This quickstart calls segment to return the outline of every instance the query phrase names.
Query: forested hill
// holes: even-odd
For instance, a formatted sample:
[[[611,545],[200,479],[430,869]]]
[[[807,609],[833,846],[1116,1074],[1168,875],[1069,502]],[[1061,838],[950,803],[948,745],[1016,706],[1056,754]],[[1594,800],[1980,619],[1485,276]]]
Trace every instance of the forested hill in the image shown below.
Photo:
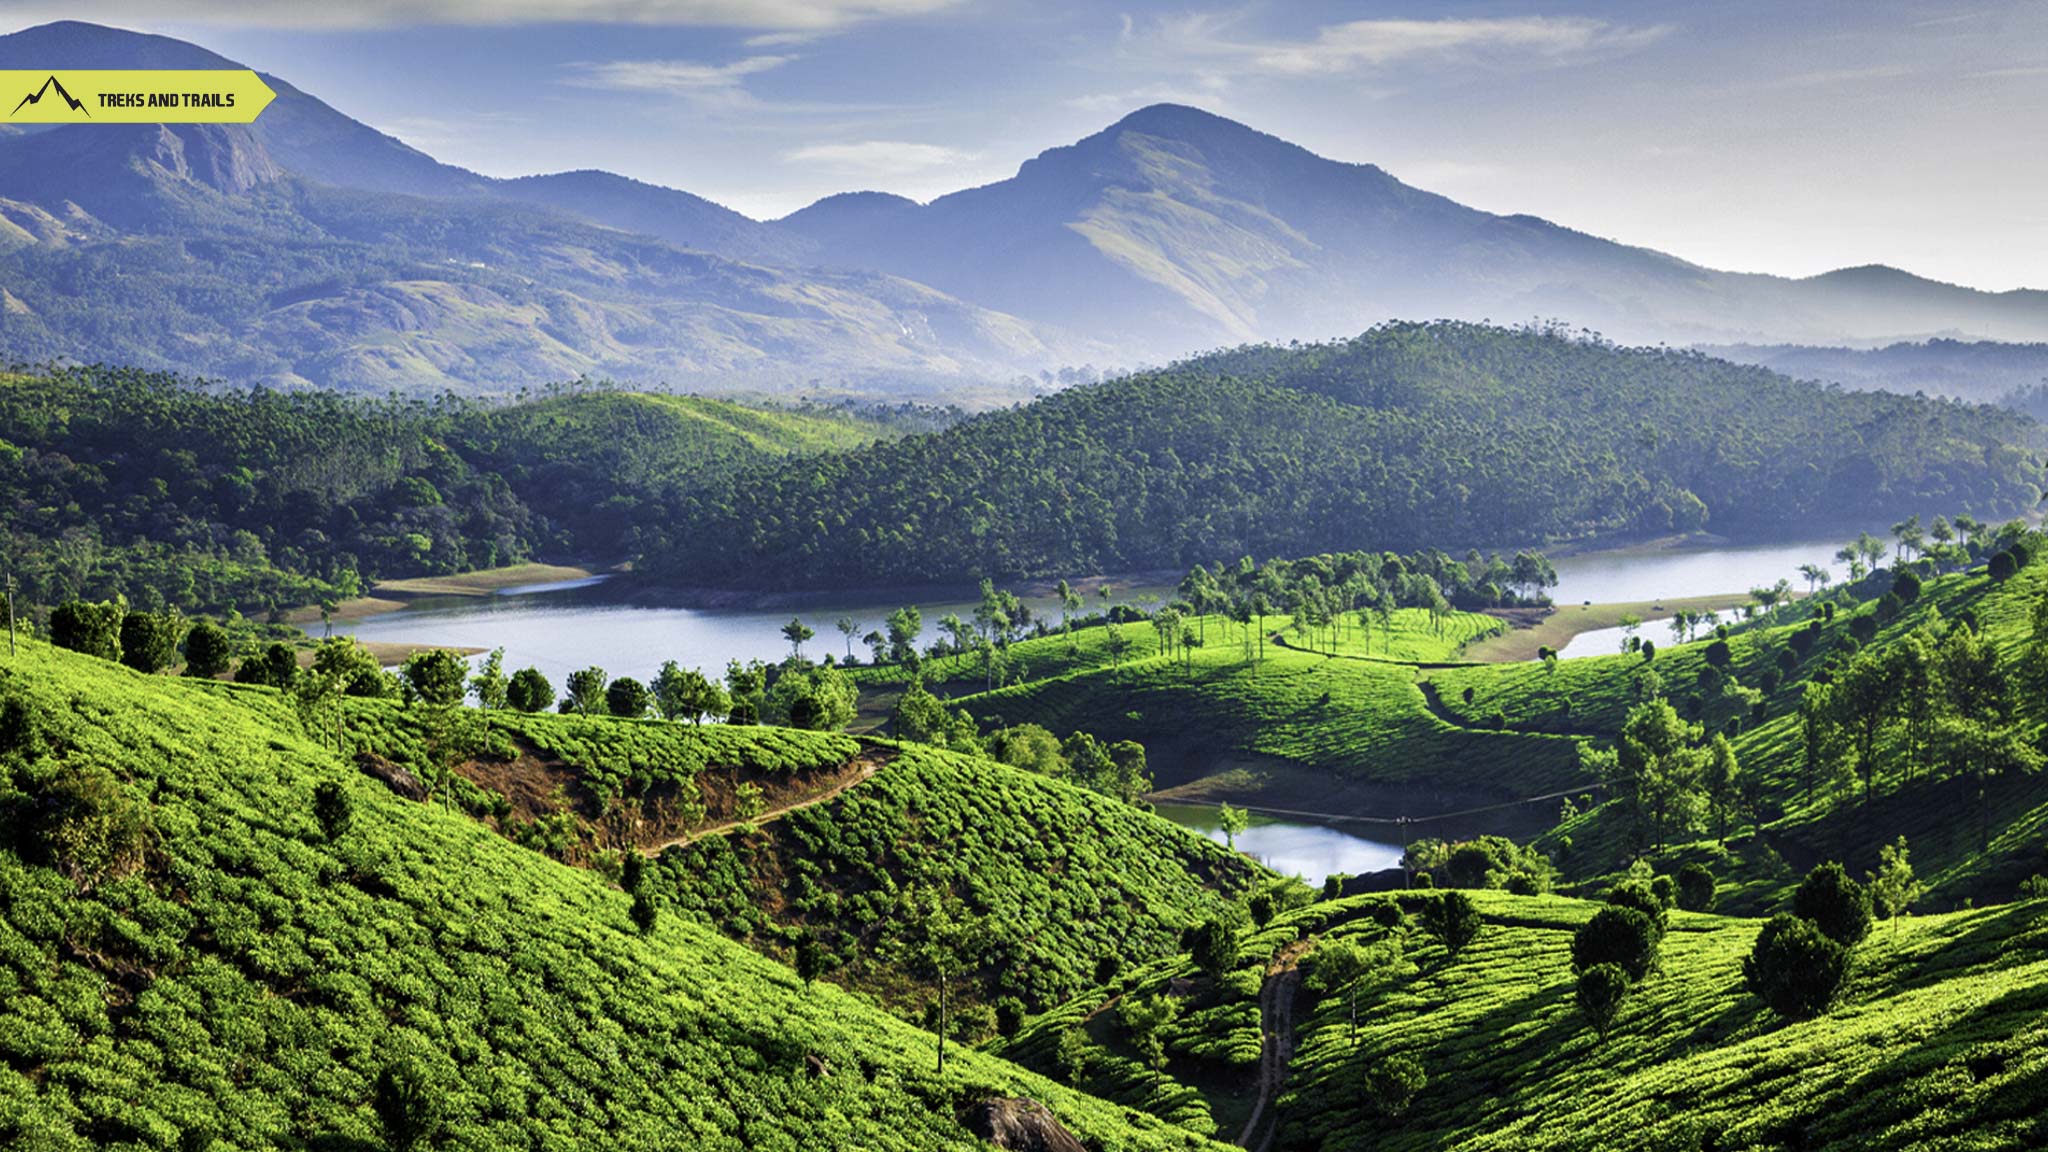
[[[929,435],[842,454],[760,464],[724,483],[681,494],[644,558],[647,571],[692,584],[806,585],[1031,576],[1188,565],[1244,555],[1309,554],[1352,547],[1503,546],[1608,533],[1657,533],[1706,527],[1739,538],[1763,538],[1819,522],[1870,521],[1938,507],[2001,517],[2034,505],[2041,491],[2033,421],[1991,408],[1829,388],[1683,351],[1622,348],[1565,334],[1444,322],[1391,324],[1334,344],[1236,349],[1047,398]]]
[[[845,448],[888,433],[881,425],[842,414],[752,408],[694,397],[565,388],[497,407],[467,401],[368,401],[326,392],[232,391],[167,374],[92,366],[0,375],[0,545],[28,605],[124,594],[145,606],[250,613],[350,596],[374,579],[446,574],[533,558],[616,557],[632,547],[632,533],[663,493],[687,489],[763,456]]]

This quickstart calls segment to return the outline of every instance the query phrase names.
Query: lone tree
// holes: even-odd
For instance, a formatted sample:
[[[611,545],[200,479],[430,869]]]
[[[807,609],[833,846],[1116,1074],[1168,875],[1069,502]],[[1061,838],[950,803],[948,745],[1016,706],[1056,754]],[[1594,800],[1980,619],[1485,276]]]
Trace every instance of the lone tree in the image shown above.
[[[1395,1118],[1405,1112],[1415,1096],[1427,1086],[1427,1076],[1420,1062],[1412,1056],[1397,1053],[1382,1057],[1367,1068],[1363,1081],[1366,1094],[1376,1109],[1384,1115]]]
[[[232,659],[232,642],[226,630],[213,621],[203,619],[192,625],[185,638],[186,676],[198,678],[216,678],[227,671]]]
[[[504,708],[509,700],[510,686],[504,670],[504,649],[500,647],[491,651],[469,680],[469,692],[476,700],[480,709],[487,712]]]
[[[314,815],[326,840],[331,843],[339,840],[347,831],[352,824],[353,812],[352,800],[347,792],[337,781],[326,781],[316,786],[314,794]]]
[[[1245,809],[1237,808],[1224,803],[1219,809],[1218,818],[1220,829],[1226,837],[1227,847],[1234,850],[1236,836],[1244,832],[1248,826],[1248,815]]]
[[[1454,958],[1477,937],[1483,925],[1483,917],[1470,897],[1459,891],[1449,891],[1422,907],[1420,917],[1423,928],[1438,940],[1450,957]]]
[[[780,629],[783,636],[792,643],[792,655],[801,658],[803,644],[814,637],[815,632],[799,618],[794,618]]]
[[[1681,868],[1677,878],[1678,896],[1678,906],[1682,909],[1693,912],[1706,912],[1711,910],[1716,898],[1717,883],[1713,873],[1703,864],[1694,861]]]
[[[544,675],[537,668],[527,667],[513,674],[508,685],[507,700],[510,706],[524,713],[538,713],[546,710],[553,705],[555,699],[553,687]]]
[[[1870,894],[1849,875],[1839,862],[1830,861],[1817,866],[1809,873],[1794,895],[1793,915],[1811,922],[1830,939],[1851,949],[1867,935],[1872,921]]]
[[[1572,947],[1573,967],[1582,974],[1598,967],[1616,967],[1633,982],[1643,980],[1655,964],[1660,938],[1653,919],[1636,908],[1611,905],[1601,909],[1575,932]]]
[[[825,971],[825,957],[823,949],[813,933],[805,932],[795,942],[794,969],[808,988]]]
[[[410,1152],[429,1143],[439,1128],[438,1108],[424,1077],[408,1064],[394,1062],[383,1069],[376,1082],[372,1104],[387,1152]]]
[[[1221,919],[1212,918],[1190,930],[1187,947],[1198,968],[1213,979],[1219,979],[1235,967],[1239,956],[1240,942],[1236,926]]]
[[[1909,912],[1911,906],[1924,892],[1924,886],[1915,877],[1909,858],[1907,839],[1901,834],[1895,844],[1880,846],[1878,871],[1867,875],[1866,888],[1872,899],[1875,911],[1892,922],[1894,931],[1899,917]]]
[[[566,694],[563,710],[575,712],[586,716],[602,714],[606,709],[606,689],[608,680],[603,668],[594,666],[570,673],[565,684]]]
[[[649,709],[652,698],[646,686],[633,677],[620,677],[610,683],[606,690],[606,706],[611,715],[622,718],[636,718],[645,716]]]
[[[1781,1016],[1792,1019],[1808,1018],[1826,1010],[1849,972],[1850,950],[1821,931],[1813,922],[1782,913],[1766,923],[1743,967],[1745,986]]]
[[[1603,1040],[1611,1031],[1630,986],[1629,976],[1619,965],[1601,962],[1579,972],[1576,984],[1577,1007]]]
[[[1347,999],[1350,1035],[1356,1036],[1359,997],[1364,987],[1394,977],[1403,967],[1399,937],[1390,936],[1366,946],[1349,937],[1328,940],[1318,945],[1312,956],[1311,987],[1322,995],[1341,994]]]
[[[660,912],[659,906],[652,892],[643,886],[632,893],[632,899],[629,909],[629,916],[639,933],[644,936],[651,935],[658,923]]]
[[[1166,1053],[1163,1031],[1178,1017],[1181,1002],[1168,995],[1156,994],[1148,997],[1127,996],[1120,1004],[1118,1016],[1132,1043],[1153,1073],[1155,1087],[1159,1081],[1166,1063]]]
[[[465,696],[467,683],[467,667],[462,658],[447,649],[433,649],[411,654],[401,666],[401,673],[409,698],[436,707],[451,707],[461,704]]]
[[[977,965],[989,946],[986,918],[969,912],[955,894],[937,889],[922,889],[912,893],[907,905],[908,915],[893,948],[918,973],[937,982],[939,994],[937,1002],[937,1070],[943,1074],[952,981]]]

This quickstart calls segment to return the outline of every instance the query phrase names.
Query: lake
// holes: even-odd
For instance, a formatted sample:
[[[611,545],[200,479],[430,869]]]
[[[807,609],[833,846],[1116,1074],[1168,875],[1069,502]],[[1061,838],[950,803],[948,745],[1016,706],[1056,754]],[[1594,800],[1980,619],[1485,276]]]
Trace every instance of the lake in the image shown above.
[[[846,642],[833,623],[844,615],[858,622],[857,637],[879,627],[887,614],[905,603],[916,603],[923,614],[925,643],[938,636],[937,621],[949,612],[969,618],[976,603],[971,592],[959,589],[905,593],[894,599],[824,593],[770,609],[694,608],[622,603],[600,576],[558,584],[511,588],[492,596],[419,602],[404,610],[333,625],[335,631],[364,639],[460,647],[505,648],[508,669],[536,666],[559,688],[571,671],[596,665],[612,676],[650,677],[666,659],[720,673],[729,659],[779,660],[790,650],[779,629],[795,615],[818,632],[806,651],[846,653]],[[1803,589],[1797,570],[1801,563],[1828,563],[1839,542],[1815,542],[1757,546],[1611,550],[1559,558],[1555,564],[1561,580],[1552,597],[1559,603],[1634,601],[1744,590],[1786,577]],[[1617,629],[1577,636],[1563,651],[1568,657],[1619,650]],[[1059,608],[1048,596],[1024,598],[1036,614],[1056,620]],[[1117,602],[1144,593],[1165,594],[1166,588],[1120,588]],[[1644,634],[1663,642],[1663,626],[1646,624]],[[1085,611],[1098,611],[1102,602],[1090,594]],[[866,654],[857,638],[852,650]]]
[[[1357,875],[1399,867],[1405,850],[1401,845],[1370,840],[1330,825],[1302,822],[1250,812],[1246,830],[1237,836],[1237,848],[1280,874],[1299,876],[1311,885],[1319,886],[1332,874]],[[1217,806],[1179,803],[1160,803],[1154,806],[1159,815],[1223,844],[1226,840],[1218,819]]]
[[[823,595],[796,599],[776,608],[717,609],[622,603],[600,576],[560,583],[509,588],[490,596],[422,600],[407,609],[333,624],[333,631],[365,640],[490,649],[503,646],[507,671],[536,666],[559,691],[571,671],[596,665],[613,677],[629,675],[646,681],[669,659],[720,676],[729,659],[776,661],[790,654],[780,628],[796,616],[818,633],[804,648],[813,657],[829,651],[844,657],[848,644],[834,623],[844,615],[859,624],[851,649],[865,660],[869,650],[857,638],[882,627],[885,616],[906,604],[916,604],[923,616],[922,644],[939,638],[938,621],[949,612],[970,620],[978,599],[958,590],[914,592],[895,599]],[[1034,614],[1056,621],[1060,611],[1054,598],[1022,596]],[[1138,595],[1165,593],[1164,588],[1117,586],[1114,604]],[[1103,602],[1091,592],[1083,612],[1100,612]],[[319,636],[317,621],[306,629]]]

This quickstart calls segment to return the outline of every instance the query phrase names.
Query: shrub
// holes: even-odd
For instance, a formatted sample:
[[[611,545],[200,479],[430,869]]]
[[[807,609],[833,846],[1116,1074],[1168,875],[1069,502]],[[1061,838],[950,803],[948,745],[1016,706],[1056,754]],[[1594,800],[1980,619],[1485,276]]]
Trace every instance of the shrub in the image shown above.
[[[1655,962],[1660,935],[1651,917],[1632,907],[1610,906],[1600,910],[1575,932],[1572,945],[1573,967],[1582,974],[1596,967],[1613,966],[1626,973],[1631,982],[1645,979]]]
[[[1364,1078],[1365,1091],[1375,1108],[1385,1116],[1395,1117],[1403,1113],[1416,1095],[1427,1086],[1427,1076],[1419,1061],[1407,1054],[1391,1054],[1373,1062],[1366,1071]]]
[[[1691,912],[1706,912],[1711,910],[1716,898],[1716,879],[1711,871],[1705,865],[1695,862],[1684,866],[1677,875],[1678,907]]]
[[[1275,900],[1270,892],[1261,891],[1253,895],[1248,902],[1248,911],[1255,925],[1262,928],[1271,921],[1276,912]]]
[[[2003,582],[2011,578],[2016,573],[2018,566],[2010,551],[2002,551],[1992,556],[1988,566],[1988,574],[1994,582]]]
[[[127,875],[141,866],[147,844],[148,824],[143,810],[131,800],[111,772],[95,763],[66,764],[38,796],[32,820],[33,838],[43,862],[63,872],[82,887],[90,888],[100,880]]]
[[[1818,866],[1811,871],[1794,894],[1793,915],[1810,922],[1831,939],[1847,947],[1853,947],[1867,935],[1872,921],[1872,902],[1866,889],[1849,875],[1840,863],[1831,861]]]
[[[635,927],[643,936],[651,934],[657,925],[659,917],[659,907],[652,894],[645,886],[634,893],[629,911],[629,915]]]
[[[1424,906],[1421,912],[1421,919],[1424,929],[1436,938],[1450,956],[1455,957],[1477,937],[1483,925],[1483,917],[1471,899],[1462,892],[1449,891]]]
[[[1651,894],[1661,907],[1666,910],[1676,906],[1679,894],[1673,877],[1667,874],[1654,877],[1650,884]]]
[[[425,1078],[409,1065],[394,1063],[381,1072],[375,1086],[373,1108],[386,1148],[391,1152],[409,1152],[430,1143],[439,1127],[435,1102]]]
[[[1705,648],[1703,655],[1706,663],[1716,669],[1722,669],[1728,666],[1732,658],[1732,651],[1725,638],[1717,638]]]
[[[1903,604],[1912,604],[1919,598],[1923,587],[1921,578],[1909,568],[1900,571],[1895,578],[1891,591]]]
[[[1635,909],[1650,918],[1660,938],[1668,920],[1667,907],[1655,893],[1650,885],[1639,880],[1629,880],[1616,885],[1606,893],[1605,899],[1610,905]]]
[[[1763,927],[1743,968],[1745,986],[1781,1016],[1794,1019],[1809,1017],[1824,1011],[1833,1000],[1848,973],[1849,951],[1810,921],[1781,913]]]
[[[1629,978],[1621,966],[1602,962],[1581,971],[1576,982],[1577,1007],[1603,1039],[1611,1030],[1630,985]]]
[[[1221,920],[1212,918],[1192,929],[1189,935],[1188,948],[1197,967],[1212,978],[1219,978],[1235,966],[1238,958],[1240,940],[1236,927]]]
[[[1370,917],[1379,926],[1392,929],[1400,926],[1404,919],[1402,911],[1398,903],[1390,899],[1376,902],[1371,906]]]
[[[258,655],[244,659],[238,667],[234,679],[238,683],[268,686],[287,691],[296,682],[299,670],[296,656],[290,647],[282,643],[272,643]]]

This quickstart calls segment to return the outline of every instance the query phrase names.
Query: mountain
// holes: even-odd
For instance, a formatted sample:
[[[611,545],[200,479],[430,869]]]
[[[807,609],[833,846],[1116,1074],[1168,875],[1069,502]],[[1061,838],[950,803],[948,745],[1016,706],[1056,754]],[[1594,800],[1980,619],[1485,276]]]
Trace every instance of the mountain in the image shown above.
[[[1042,152],[1009,180],[944,196],[921,208],[821,202],[780,222],[818,244],[826,261],[893,271],[989,307],[1107,339],[1121,337],[1158,356],[1230,342],[1328,337],[1392,318],[1526,319],[1552,316],[1631,342],[1757,339],[1812,342],[1921,335],[1952,329],[2000,339],[2037,339],[2048,333],[2048,292],[1982,293],[1883,268],[1852,269],[1804,280],[1720,272],[1522,215],[1491,215],[1408,185],[1377,166],[1336,162],[1224,118],[1183,106],[1157,105],[1139,110],[1079,143]]]
[[[850,269],[802,270],[751,261],[793,262],[799,242],[694,196],[593,172],[498,182],[449,166],[348,118],[272,76],[278,98],[255,125],[67,125],[0,139],[0,349],[13,359],[111,361],[273,385],[493,392],[589,374],[652,384],[765,389],[861,387],[878,377],[893,391],[993,379],[1065,360],[1032,326],[889,275]],[[230,67],[232,62],[180,41],[64,22],[0,38],[0,67]]]

